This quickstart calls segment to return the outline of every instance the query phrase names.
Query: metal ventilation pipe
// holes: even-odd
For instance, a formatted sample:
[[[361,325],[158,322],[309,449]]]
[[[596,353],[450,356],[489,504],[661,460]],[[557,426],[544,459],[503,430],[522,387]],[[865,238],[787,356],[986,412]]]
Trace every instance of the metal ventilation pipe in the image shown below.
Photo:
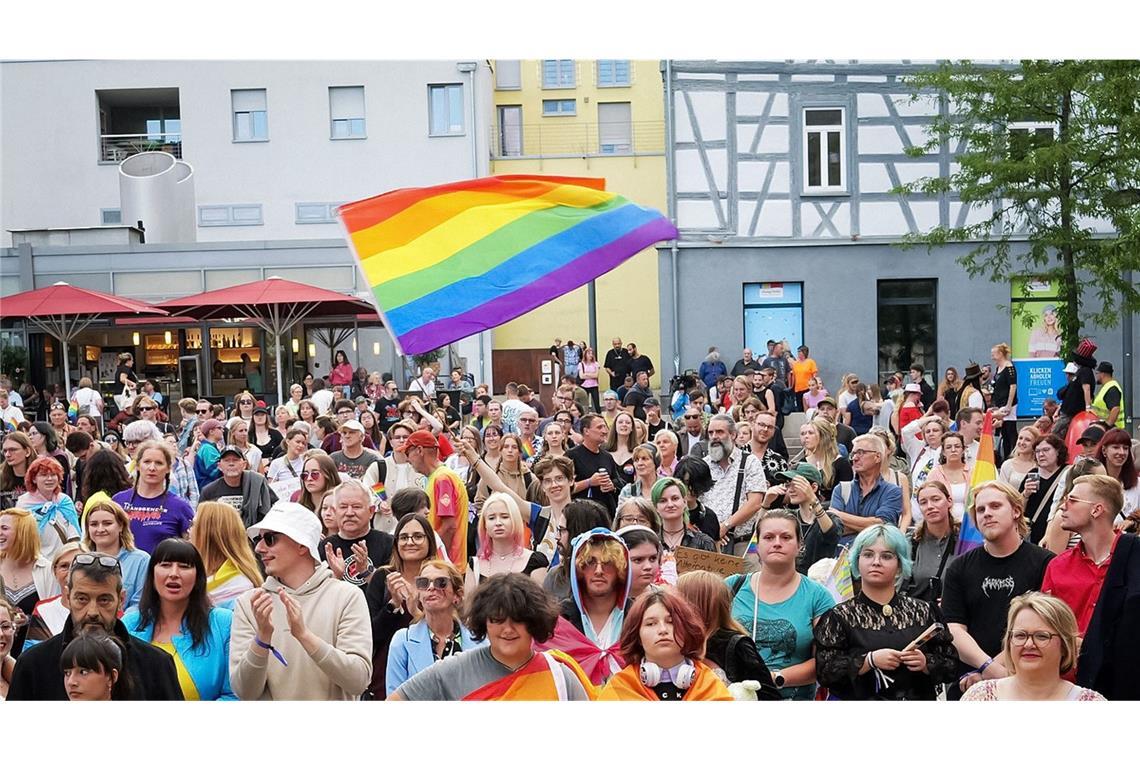
[[[121,217],[125,224],[134,224],[141,221],[146,228],[146,243],[196,242],[195,196],[192,166],[165,152],[153,151],[140,153],[127,158],[119,165],[119,178]]]

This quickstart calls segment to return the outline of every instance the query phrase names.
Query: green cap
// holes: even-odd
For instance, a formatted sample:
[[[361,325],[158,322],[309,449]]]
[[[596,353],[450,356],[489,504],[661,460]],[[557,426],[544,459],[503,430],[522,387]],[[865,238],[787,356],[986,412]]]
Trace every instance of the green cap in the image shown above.
[[[811,483],[822,484],[822,475],[819,469],[807,462],[800,462],[795,467],[788,470],[777,473],[777,477],[782,481],[789,481],[798,475],[803,477]]]

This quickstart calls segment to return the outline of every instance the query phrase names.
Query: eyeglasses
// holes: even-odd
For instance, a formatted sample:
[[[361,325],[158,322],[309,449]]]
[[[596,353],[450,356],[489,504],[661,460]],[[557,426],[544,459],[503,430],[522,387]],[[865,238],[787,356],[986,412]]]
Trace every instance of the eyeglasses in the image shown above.
[[[141,440],[123,440],[124,444],[128,446],[136,446],[142,443],[144,441],[140,439]]]
[[[418,590],[425,591],[433,587],[437,590],[442,591],[448,588],[452,584],[448,578],[440,577],[435,578],[417,577],[415,580],[415,585]]]
[[[877,451],[869,450],[857,449],[851,450],[851,457],[854,458],[858,456],[867,455],[876,455],[879,453]]]
[[[626,525],[640,525],[649,526],[651,521],[640,515],[632,515],[630,516],[622,516],[619,520],[619,524]]]
[[[753,425],[755,429],[760,430],[775,430],[775,426],[771,424],[763,423],[754,423]]]
[[[418,544],[424,542],[426,539],[426,534],[421,532],[419,533],[405,533],[398,536],[398,543],[403,544]]]
[[[688,420],[695,419],[699,419],[699,416],[694,414],[684,414],[683,418]]]
[[[72,562],[72,567],[77,565],[84,566],[90,566],[98,563],[100,566],[108,568],[120,568],[120,564],[117,558],[106,555],[99,555],[91,553],[82,553],[75,556]]]
[[[255,542],[260,541],[267,547],[272,547],[277,543],[281,536],[280,533],[270,531],[266,531],[259,535]]]
[[[314,480],[321,476],[320,470],[310,470],[308,471],[303,471],[300,476],[300,480]]]
[[[1044,631],[1035,631],[1031,633],[1023,630],[1016,630],[1011,633],[1010,638],[1011,643],[1020,646],[1024,646],[1031,637],[1036,647],[1042,648],[1048,645],[1054,637],[1061,635]]]
[[[565,526],[556,526],[556,534],[561,535],[568,534],[568,528]]]
[[[541,480],[542,485],[564,485],[568,483],[568,479],[561,475],[545,477]]]
[[[244,399],[239,402],[239,405],[252,405],[254,402],[248,399]]]
[[[1075,497],[1071,494],[1064,497],[1064,501],[1067,503],[1076,502],[1090,504],[1096,504],[1100,502],[1092,500],[1088,500]]]

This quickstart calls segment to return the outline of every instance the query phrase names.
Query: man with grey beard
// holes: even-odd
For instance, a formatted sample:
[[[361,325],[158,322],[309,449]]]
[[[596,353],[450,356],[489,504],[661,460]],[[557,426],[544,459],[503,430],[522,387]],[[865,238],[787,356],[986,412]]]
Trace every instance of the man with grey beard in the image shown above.
[[[767,485],[762,465],[758,459],[735,447],[736,425],[729,414],[719,414],[712,417],[708,424],[708,455],[703,460],[708,464],[715,484],[701,499],[702,504],[713,511],[720,521],[721,533],[720,549],[722,553],[742,556],[749,542]]]

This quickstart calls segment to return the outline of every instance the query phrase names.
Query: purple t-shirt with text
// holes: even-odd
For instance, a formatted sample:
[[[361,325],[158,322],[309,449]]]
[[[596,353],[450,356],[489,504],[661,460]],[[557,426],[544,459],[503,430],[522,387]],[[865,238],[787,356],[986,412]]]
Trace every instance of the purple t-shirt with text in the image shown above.
[[[130,526],[137,549],[153,554],[155,548],[163,539],[187,535],[194,515],[193,509],[187,501],[170,492],[164,493],[161,497],[149,498],[139,495],[132,489],[128,489],[114,495],[113,500],[124,509],[130,518]]]

